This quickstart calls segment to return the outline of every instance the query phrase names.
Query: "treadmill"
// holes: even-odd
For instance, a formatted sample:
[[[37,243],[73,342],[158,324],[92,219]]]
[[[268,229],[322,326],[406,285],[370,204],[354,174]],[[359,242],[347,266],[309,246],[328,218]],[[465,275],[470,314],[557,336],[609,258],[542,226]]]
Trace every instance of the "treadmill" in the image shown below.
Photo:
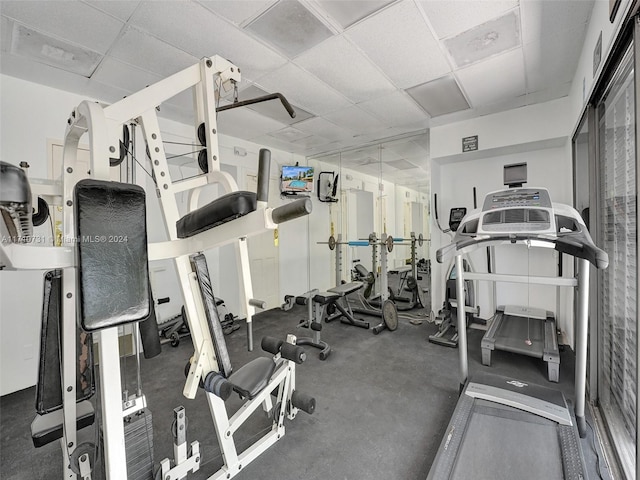
[[[575,409],[572,413],[562,392],[516,379],[485,373],[468,379],[467,338],[463,308],[457,311],[460,370],[460,397],[428,475],[428,480],[481,478],[502,479],[585,479],[586,473],[579,438],[586,436],[585,397],[587,354],[587,321],[589,274],[589,263],[602,270],[608,266],[608,254],[595,246],[581,217],[573,207],[551,202],[548,191],[541,188],[513,188],[488,194],[481,209],[465,216],[451,244],[436,251],[438,263],[454,255],[457,272],[456,283],[458,297],[462,299],[464,279],[554,285],[577,289],[576,334]],[[462,270],[463,255],[488,246],[517,244],[524,243],[533,248],[551,248],[576,258],[578,267],[576,278],[515,275],[469,272]]]

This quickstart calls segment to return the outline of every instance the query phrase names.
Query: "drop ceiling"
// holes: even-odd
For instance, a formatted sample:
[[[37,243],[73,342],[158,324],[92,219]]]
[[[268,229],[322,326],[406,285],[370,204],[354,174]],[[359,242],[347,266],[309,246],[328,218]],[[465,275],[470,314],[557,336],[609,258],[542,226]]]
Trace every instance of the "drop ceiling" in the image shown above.
[[[595,0],[428,0],[352,0],[94,1],[1,1],[1,26],[0,72],[111,103],[198,61],[202,57],[218,54],[234,62],[243,71],[239,101],[275,91],[284,94],[299,112],[295,119],[288,118],[275,104],[264,104],[219,113],[220,133],[306,156],[351,149],[385,139],[400,138],[427,131],[430,127],[568,95]],[[428,152],[428,141],[393,141],[398,153],[390,146],[381,157],[401,178],[414,179]],[[190,95],[182,94],[160,106],[160,114],[180,122],[193,123]]]

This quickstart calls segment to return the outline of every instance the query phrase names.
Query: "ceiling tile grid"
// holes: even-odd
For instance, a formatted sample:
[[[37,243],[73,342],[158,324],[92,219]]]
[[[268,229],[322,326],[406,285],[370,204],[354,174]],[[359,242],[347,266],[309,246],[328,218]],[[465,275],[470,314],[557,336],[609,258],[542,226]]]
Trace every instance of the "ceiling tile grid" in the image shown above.
[[[199,58],[218,54],[229,59],[243,71],[239,100],[274,92],[283,93],[299,112],[292,120],[276,101],[220,113],[221,131],[229,135],[272,143],[274,147],[308,155],[356,146],[427,129],[432,126],[568,95],[595,0],[259,0],[141,1],[97,0],[17,1],[1,0],[2,30],[1,73],[112,101],[196,63]],[[193,117],[191,94],[183,93],[168,101],[160,113],[181,121]],[[412,161],[408,152],[396,160]]]

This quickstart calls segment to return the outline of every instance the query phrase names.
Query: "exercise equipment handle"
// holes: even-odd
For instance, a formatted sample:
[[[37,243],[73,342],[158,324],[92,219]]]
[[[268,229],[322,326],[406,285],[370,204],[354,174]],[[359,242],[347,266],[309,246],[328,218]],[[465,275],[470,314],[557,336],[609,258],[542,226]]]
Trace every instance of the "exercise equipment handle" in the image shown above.
[[[257,202],[268,202],[269,186],[271,152],[267,149],[260,149],[259,154],[259,160],[257,184]]]
[[[310,214],[312,210],[312,203],[310,198],[303,198],[291,203],[275,208],[272,212],[272,219],[277,224],[292,220],[296,218]]]
[[[231,109],[250,105],[276,99],[280,100],[283,106],[287,111],[291,118],[295,118],[296,113],[292,106],[282,94],[278,93],[270,94],[252,99],[241,101],[236,102],[232,104],[216,108],[216,112],[219,112]]]
[[[257,308],[266,309],[267,305],[267,301],[252,298],[248,300],[249,305]]]

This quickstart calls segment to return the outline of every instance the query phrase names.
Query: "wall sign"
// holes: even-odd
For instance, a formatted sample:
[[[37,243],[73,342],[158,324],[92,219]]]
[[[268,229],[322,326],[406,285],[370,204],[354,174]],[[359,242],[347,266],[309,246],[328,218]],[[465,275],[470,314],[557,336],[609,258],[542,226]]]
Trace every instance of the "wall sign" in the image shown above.
[[[602,31],[601,31],[598,38],[593,54],[593,76],[595,77],[597,71],[601,61],[602,57]]]
[[[467,152],[474,151],[478,150],[478,137],[476,134],[475,136],[471,136],[462,138],[462,153]]]

